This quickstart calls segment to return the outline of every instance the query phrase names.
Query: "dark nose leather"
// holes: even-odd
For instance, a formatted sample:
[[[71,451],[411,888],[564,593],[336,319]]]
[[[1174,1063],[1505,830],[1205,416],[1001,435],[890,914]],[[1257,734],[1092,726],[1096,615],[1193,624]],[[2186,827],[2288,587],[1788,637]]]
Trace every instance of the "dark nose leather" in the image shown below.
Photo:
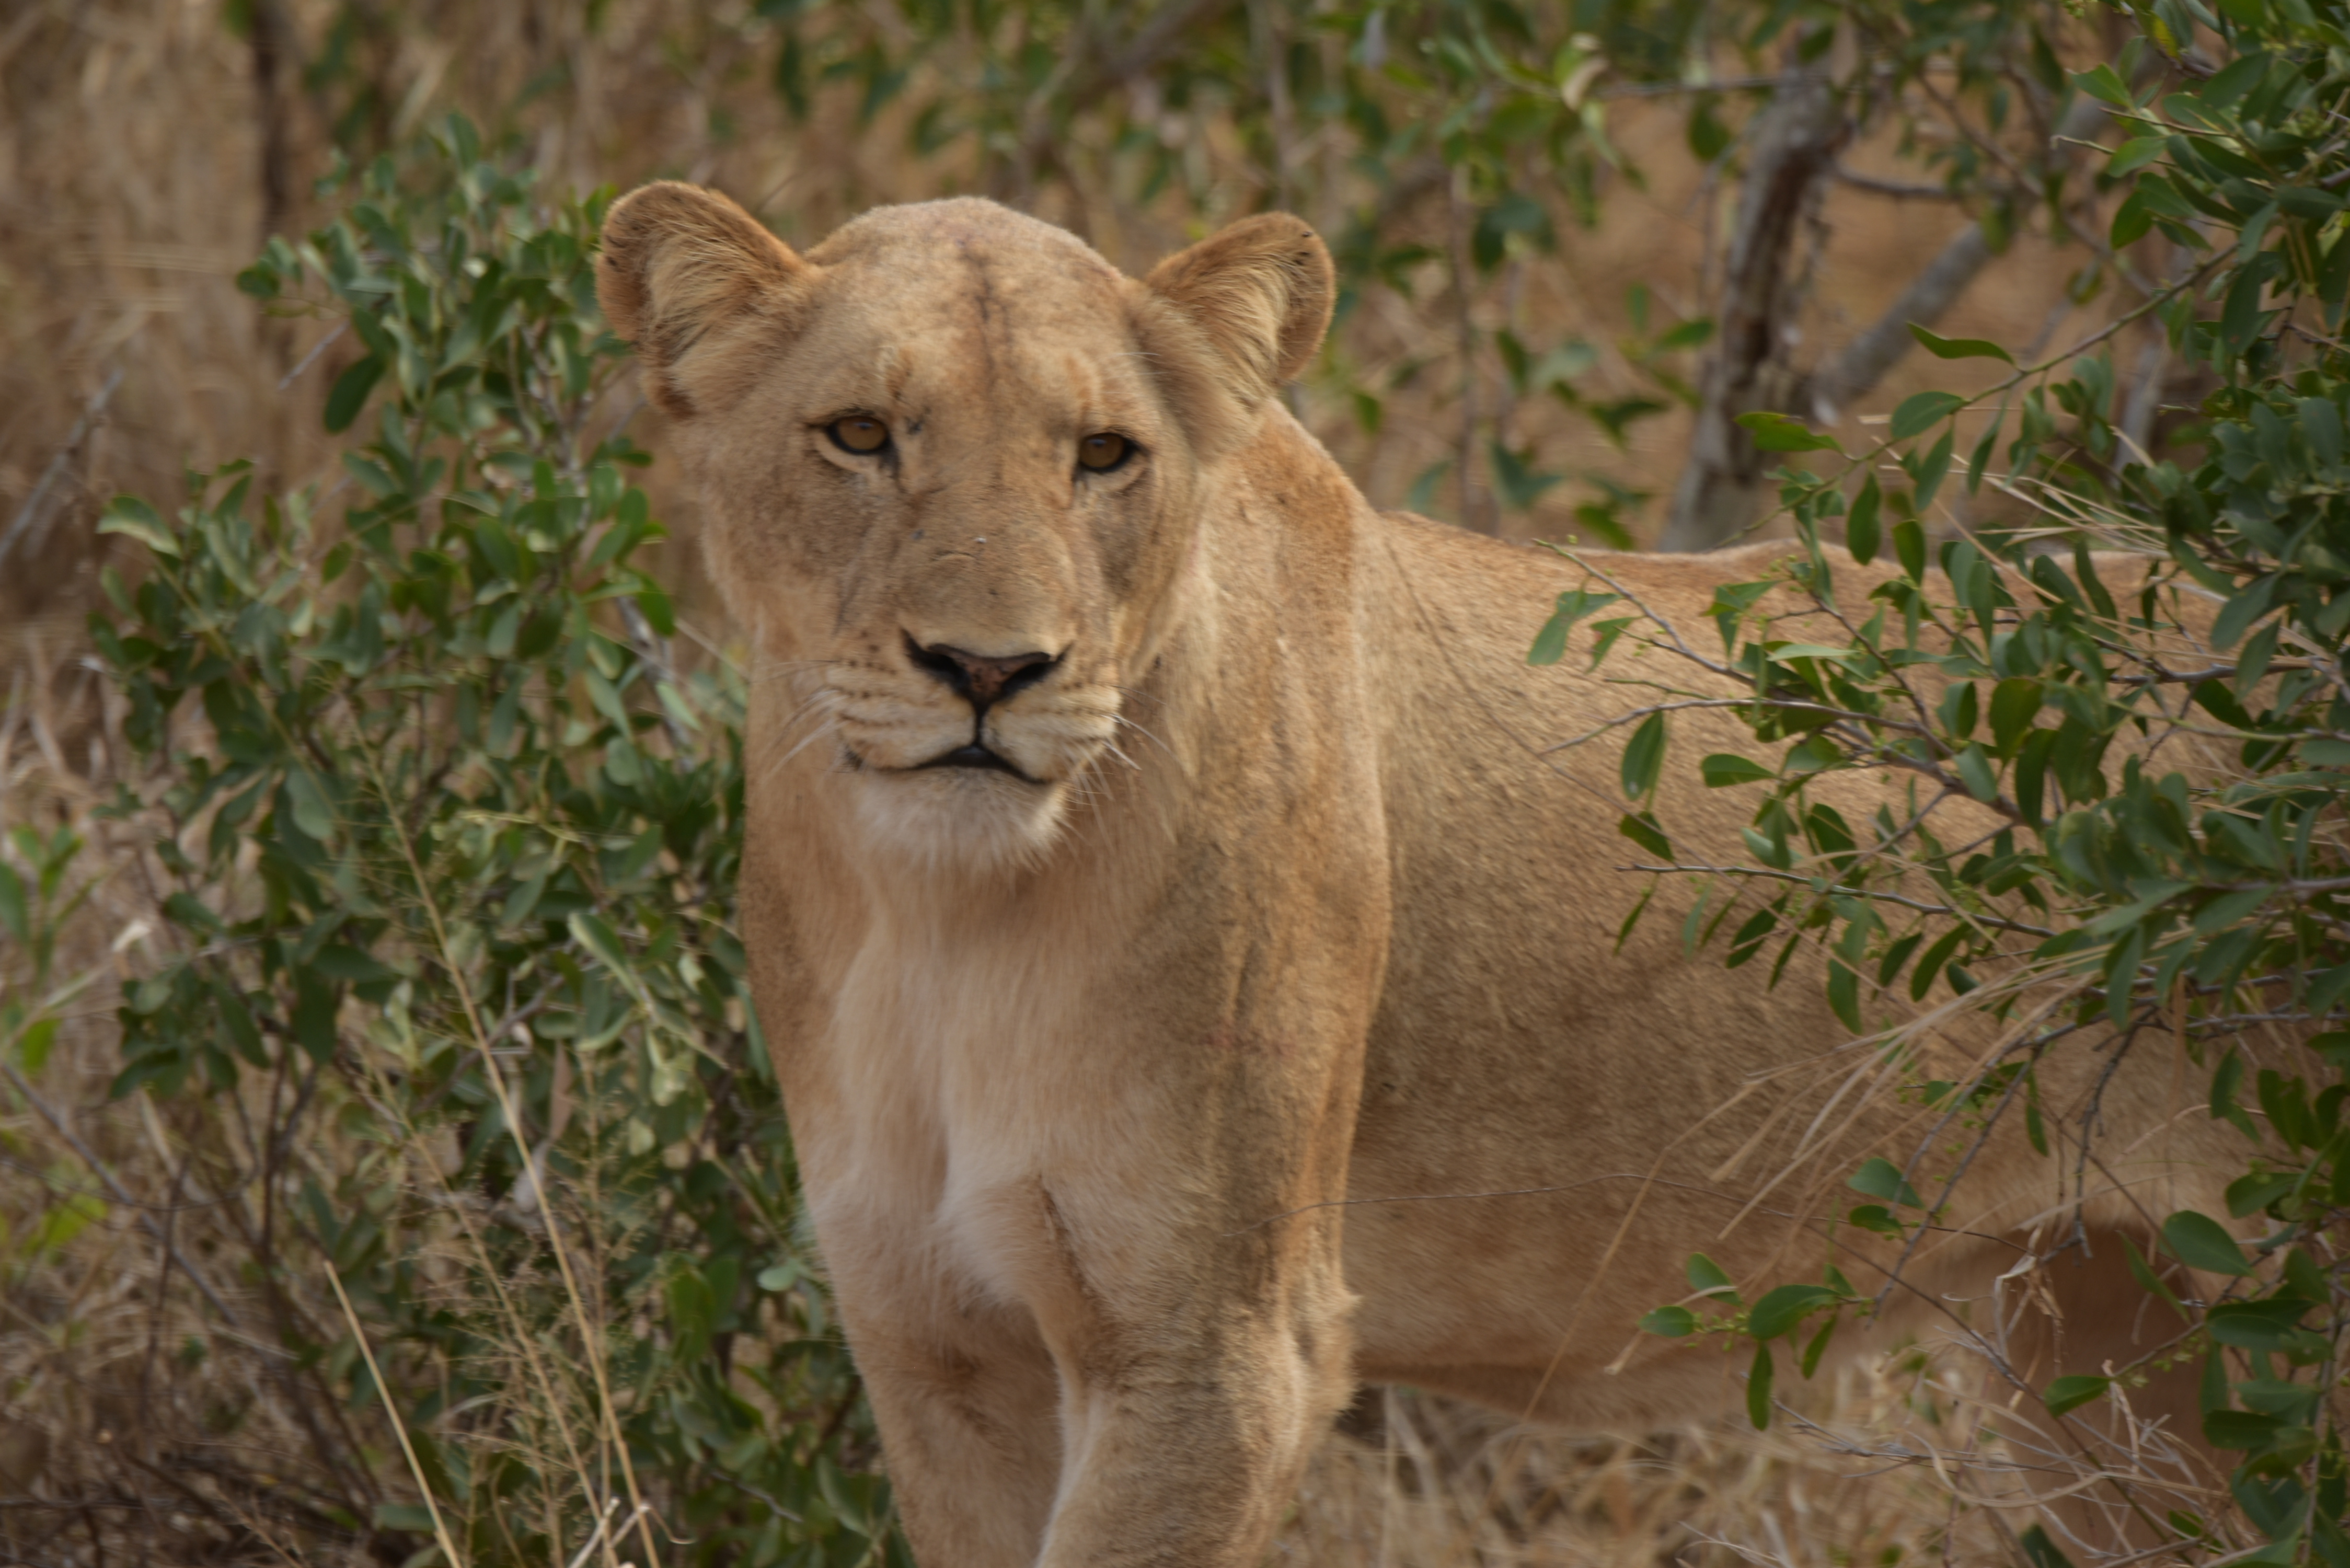
[[[909,640],[909,652],[911,661],[968,699],[981,714],[997,701],[1043,679],[1056,661],[1055,656],[1037,650],[1003,657],[983,656],[948,645],[917,645]]]

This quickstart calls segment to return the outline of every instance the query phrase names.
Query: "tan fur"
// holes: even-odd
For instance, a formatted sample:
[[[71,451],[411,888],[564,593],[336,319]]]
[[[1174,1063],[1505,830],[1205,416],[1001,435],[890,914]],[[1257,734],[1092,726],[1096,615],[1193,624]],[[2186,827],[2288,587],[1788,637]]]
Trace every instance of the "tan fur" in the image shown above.
[[[1279,213],[1240,223],[1134,282],[1065,233],[976,200],[875,211],[797,257],[721,196],[657,184],[612,210],[598,283],[706,496],[714,572],[756,651],[743,910],[759,1011],[780,1072],[816,1231],[879,1421],[908,1530],[925,1565],[1249,1564],[1263,1548],[1304,1459],[1359,1379],[1402,1381],[1584,1427],[1642,1428],[1721,1406],[1738,1386],[1719,1354],[1635,1336],[1641,1311],[1682,1295],[1681,1262],[1702,1248],[1741,1277],[1811,1277],[1832,1254],[1867,1285],[1881,1251],[1828,1249],[1813,1220],[1854,1202],[1835,1183],[1871,1147],[1905,1161],[1927,1126],[1828,1014],[1801,966],[1778,990],[1683,952],[1670,915],[1611,950],[1645,878],[1627,873],[1612,751],[1542,752],[1631,701],[1573,664],[1531,670],[1525,646],[1575,566],[1411,517],[1377,514],[1271,394],[1310,357],[1330,314],[1331,266],[1305,224]],[[2206,1194],[2214,1146],[2199,1112],[2166,1129],[2172,1067],[2152,1048],[2126,1058],[2101,1102],[2119,1155],[2092,1185],[2091,1240]],[[2066,1174],[2009,1139],[1986,1153],[1962,1190],[1961,1236],[1931,1248],[1919,1280],[1980,1298],[2027,1245],[2047,1253],[2070,1233]],[[1735,724],[1691,714],[1679,730],[1661,809],[1691,855],[1735,856],[1747,792],[1698,789],[1693,757],[1746,742]],[[1022,774],[919,765],[974,739],[972,707],[916,655],[943,646],[990,660],[1050,655],[1048,672],[987,711],[981,738]],[[1714,584],[1762,575],[1770,545],[1700,557],[1606,556],[1600,565],[1661,613],[1698,628]],[[886,459],[844,454],[823,431],[849,412],[889,423]],[[1127,435],[1142,452],[1116,473],[1081,473],[1076,442],[1098,430]],[[2072,1327],[2068,1366],[2134,1353],[2112,1317]],[[2047,1081],[2051,1117],[2081,1112],[2102,1058]],[[1962,1064],[1986,1042],[1954,1034],[1937,1047]]]

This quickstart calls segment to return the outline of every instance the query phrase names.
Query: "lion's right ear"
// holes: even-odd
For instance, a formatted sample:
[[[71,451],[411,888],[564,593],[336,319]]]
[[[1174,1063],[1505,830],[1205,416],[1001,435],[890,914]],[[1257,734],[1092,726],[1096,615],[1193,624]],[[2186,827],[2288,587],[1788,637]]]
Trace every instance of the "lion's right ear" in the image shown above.
[[[793,328],[804,309],[815,269],[725,195],[680,182],[661,182],[640,187],[618,202],[605,217],[597,267],[598,298],[613,332],[634,346],[641,363],[649,397],[680,420],[723,407],[745,388],[782,334]]]

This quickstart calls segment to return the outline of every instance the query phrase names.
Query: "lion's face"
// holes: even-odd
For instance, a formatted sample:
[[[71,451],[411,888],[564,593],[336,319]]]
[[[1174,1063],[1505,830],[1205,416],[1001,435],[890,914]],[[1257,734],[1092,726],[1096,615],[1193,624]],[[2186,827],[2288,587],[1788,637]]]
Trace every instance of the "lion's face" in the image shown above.
[[[1066,233],[978,200],[945,202],[869,213],[801,259],[720,196],[666,184],[634,192],[608,220],[598,287],[616,328],[638,345],[651,396],[680,421],[681,444],[709,506],[711,565],[765,669],[796,697],[764,766],[812,751],[848,790],[874,843],[938,863],[999,865],[1042,854],[1090,773],[1132,763],[1120,738],[1127,697],[1176,618],[1213,462],[1245,434],[1264,395],[1310,353],[1327,318],[1330,273],[1319,244],[1295,219],[1252,219],[1134,282]]]

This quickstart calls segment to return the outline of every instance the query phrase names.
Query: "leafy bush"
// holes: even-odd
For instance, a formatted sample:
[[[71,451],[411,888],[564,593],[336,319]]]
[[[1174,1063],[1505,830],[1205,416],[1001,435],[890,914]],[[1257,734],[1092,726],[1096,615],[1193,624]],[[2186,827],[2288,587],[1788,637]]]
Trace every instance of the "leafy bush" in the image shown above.
[[[795,1168],[730,921],[741,828],[740,680],[679,658],[669,598],[633,561],[661,532],[627,473],[645,460],[607,408],[623,350],[594,312],[591,245],[607,197],[548,204],[454,120],[410,160],[338,174],[345,215],[299,246],[276,240],[240,285],[276,309],[337,316],[363,351],[334,381],[326,424],[359,432],[331,492],[257,498],[246,464],[193,476],[175,518],[122,498],[102,526],[144,542],[151,556],[136,589],[109,578],[116,615],[91,630],[130,704],[127,736],[173,779],[156,841],[174,953],[127,995],[117,1094],[201,1102],[258,1192],[244,1266],[269,1284],[270,1334],[333,1399],[316,1428],[336,1468],[366,1474],[372,1452],[401,1456],[413,1499],[377,1506],[372,1526],[410,1535],[419,1562],[562,1563],[588,1560],[859,1564],[889,1555],[889,1510],[853,1373],[797,1243]],[[306,1313],[283,1282],[313,1268],[328,1272],[339,1320]]]
[[[1817,541],[1837,525],[1863,565],[1887,547],[1898,566],[1845,637],[1793,642],[1756,608],[1770,583],[1724,587],[1715,602],[1722,657],[1635,612],[1604,632],[1731,674],[1753,693],[1738,710],[1759,748],[1698,763],[1710,785],[1766,781],[1740,864],[1696,924],[1733,965],[1809,940],[1825,948],[1828,1000],[1856,1033],[1887,1024],[1897,1049],[1907,1003],[1952,994],[2012,1023],[2014,1044],[1973,1081],[1912,1087],[1981,1129],[2012,1116],[2046,1149],[2034,1074],[2047,1054],[2110,1036],[2118,1053],[2177,1040],[2206,1077],[2208,1110],[2247,1139],[2227,1217],[2174,1213],[2161,1229],[2171,1255],[2236,1282],[2214,1303],[2179,1303],[2140,1262],[2140,1282],[2188,1316],[2180,1353],[2202,1360],[2204,1435],[2231,1455],[2239,1522],[2169,1514],[2179,1549],[2246,1549],[2242,1561],[2350,1563],[2350,1486],[2334,1392],[2350,1304],[2338,1242],[2350,1206],[2350,851],[2340,825],[2350,798],[2350,354],[2340,339],[2349,281],[2349,40],[2335,16],[2293,0],[2229,0],[2216,11],[2160,0],[2133,9],[2141,35],[2120,59],[2076,77],[2130,132],[2105,165],[2117,192],[2109,242],[2186,258],[2122,323],[2059,358],[2020,366],[1998,345],[1917,335],[1937,356],[2002,360],[2011,373],[1976,397],[1923,391],[1894,410],[1887,441],[1857,456],[1784,416],[1745,417],[1765,447],[1825,455],[1820,469],[1782,469],[1780,496],[1806,548],[1786,574],[1808,610],[1833,603],[1833,567]],[[2108,339],[2141,318],[2216,384],[2172,446],[2204,452],[2198,463],[2150,460],[2116,431]],[[1772,1341],[1854,1297],[1839,1279],[1784,1286],[1715,1322],[1757,1341],[1749,1393],[1758,1426],[1771,1414]],[[1947,1199],[1946,1162],[1925,1147],[1900,1170],[1879,1159],[1855,1175],[1855,1224],[1898,1231]],[[1932,544],[1924,514],[1937,494],[1960,483],[2005,490],[2031,525]],[[1858,767],[1910,780],[1908,801],[1856,824],[1812,798],[1813,780]],[[1624,775],[1637,807],[1655,787],[1675,695],[1639,714]],[[2145,1365],[2057,1380],[2042,1396],[2056,1418],[2144,1376]],[[1589,590],[1565,599],[1534,654],[1562,658],[1574,625],[1616,600]],[[2117,596],[2090,545],[2137,552],[2145,581]],[[2160,49],[2192,84],[2159,97],[2130,85]],[[1671,824],[1635,810],[1625,831],[1669,862]],[[2200,25],[2228,47],[2216,68],[2178,53]],[[1959,805],[2000,823],[1987,837],[1948,826]],[[1690,1333],[1700,1320],[1678,1306],[1650,1315],[1657,1332]],[[2226,766],[2179,765],[2197,743],[2224,749]],[[2084,1152],[2095,1138],[2094,1105],[2070,1134]],[[2227,1221],[2260,1227],[2248,1254]],[[2029,1543],[2045,1563],[2063,1557],[2044,1534]]]

